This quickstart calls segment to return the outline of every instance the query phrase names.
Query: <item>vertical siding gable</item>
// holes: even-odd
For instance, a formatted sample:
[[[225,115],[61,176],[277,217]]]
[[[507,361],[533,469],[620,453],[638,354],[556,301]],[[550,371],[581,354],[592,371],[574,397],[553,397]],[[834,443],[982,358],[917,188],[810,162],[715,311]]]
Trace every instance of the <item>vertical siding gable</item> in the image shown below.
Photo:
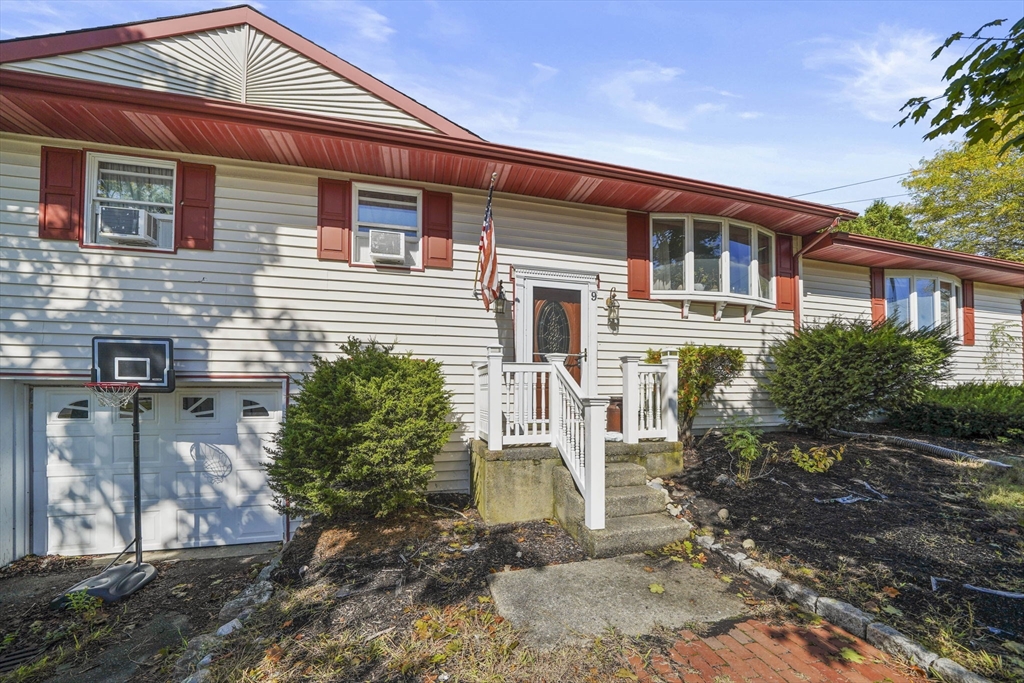
[[[30,73],[72,78],[141,89],[244,103],[373,123],[379,123],[424,131],[435,131],[432,127],[298,52],[247,24],[97,49],[5,64],[1,68]]]

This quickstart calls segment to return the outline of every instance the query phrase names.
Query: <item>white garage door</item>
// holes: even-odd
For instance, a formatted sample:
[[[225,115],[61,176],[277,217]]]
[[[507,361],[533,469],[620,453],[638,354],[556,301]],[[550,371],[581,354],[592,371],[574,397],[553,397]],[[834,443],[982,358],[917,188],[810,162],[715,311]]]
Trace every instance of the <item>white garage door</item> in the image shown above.
[[[177,548],[281,540],[284,519],[271,508],[272,498],[261,463],[269,458],[264,449],[281,421],[281,385],[265,385],[248,388],[179,388],[174,394],[150,394],[141,397],[140,439],[143,549]],[[46,388],[34,392],[34,551],[68,555],[119,552],[134,536],[131,410],[99,406],[87,388]]]

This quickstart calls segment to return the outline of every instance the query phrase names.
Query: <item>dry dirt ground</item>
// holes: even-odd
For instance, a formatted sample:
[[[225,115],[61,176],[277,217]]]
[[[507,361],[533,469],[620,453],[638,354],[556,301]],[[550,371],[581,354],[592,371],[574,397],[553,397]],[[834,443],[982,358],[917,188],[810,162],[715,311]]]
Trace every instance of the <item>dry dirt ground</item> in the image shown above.
[[[0,570],[0,662],[18,655],[22,668],[0,673],[0,681],[65,681],[72,679],[94,682],[140,681],[145,682],[167,681],[173,656],[191,636],[215,628],[220,605],[246,587],[270,558],[274,545],[260,544],[255,553],[195,560],[189,556],[203,556],[203,551],[181,551],[181,558],[152,562],[159,572],[156,579],[137,593],[112,606],[83,603],[70,610],[50,610],[49,601],[65,589],[99,572],[105,564],[96,565],[95,558],[28,557]]]
[[[686,472],[672,480],[676,498],[687,503],[687,512],[697,525],[713,529],[718,539],[736,547],[747,537],[755,541],[758,549],[751,554],[826,595],[846,600],[916,638],[935,651],[1001,681],[1024,681],[1024,600],[1003,597],[963,588],[964,584],[1015,593],[1024,593],[1024,511],[997,510],[980,501],[993,476],[990,471],[867,440],[834,440],[827,442],[792,433],[769,433],[763,439],[776,443],[780,456],[763,477],[744,486],[714,483],[733,466],[721,440],[712,438],[699,448]],[[847,446],[841,460],[825,473],[810,474],[797,467],[786,454],[796,445],[805,451],[814,445]],[[989,458],[1010,453],[999,444],[969,444],[957,443]],[[852,494],[868,498],[852,503],[826,502]],[[717,513],[726,507],[729,517],[724,523]]]

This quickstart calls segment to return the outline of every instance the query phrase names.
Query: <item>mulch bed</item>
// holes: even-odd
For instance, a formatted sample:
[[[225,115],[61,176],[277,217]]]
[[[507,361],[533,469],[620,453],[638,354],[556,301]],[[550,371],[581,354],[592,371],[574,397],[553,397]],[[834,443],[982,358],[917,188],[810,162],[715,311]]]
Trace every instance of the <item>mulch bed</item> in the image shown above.
[[[0,573],[0,604],[4,617],[0,632],[0,653],[41,648],[33,662],[46,656],[53,660],[63,648],[68,655],[59,663],[27,677],[9,671],[0,678],[21,681],[45,680],[55,675],[86,680],[95,675],[104,652],[133,641],[140,646],[132,656],[139,668],[132,677],[133,681],[167,681],[174,653],[181,647],[182,639],[218,626],[217,616],[221,605],[249,585],[261,565],[247,562],[241,557],[218,560],[175,560],[153,562],[159,574],[155,580],[137,593],[114,605],[101,605],[90,611],[54,610],[49,608],[49,599],[75,583],[97,573],[103,568],[89,565],[92,558],[73,558],[29,556],[7,566]],[[149,624],[170,618],[186,626],[165,649],[156,644],[151,652],[146,649],[145,637],[139,637]],[[14,581],[45,580],[45,586],[14,598]]]
[[[1024,527],[1019,519],[993,514],[978,501],[980,471],[917,452],[862,440],[832,440],[831,445],[847,444],[843,459],[824,474],[809,474],[790,462],[787,453],[796,444],[803,450],[828,442],[793,433],[769,433],[764,439],[777,442],[781,457],[768,476],[741,487],[714,482],[719,475],[730,472],[730,457],[720,439],[708,439],[684,474],[670,481],[677,499],[686,503],[686,515],[700,526],[713,528],[716,537],[738,548],[743,539],[753,538],[759,550],[751,553],[825,595],[843,599],[876,614],[878,618],[932,645],[943,624],[964,634],[958,641],[967,648],[1008,657],[1003,641],[1024,639],[1024,607],[1021,600],[999,598],[961,588],[963,584],[1024,593]],[[848,504],[814,502],[856,494],[876,499],[858,479],[889,498]],[[729,517],[724,523],[718,513],[726,507]],[[933,591],[932,578],[946,579]],[[997,637],[988,627],[1002,630]]]

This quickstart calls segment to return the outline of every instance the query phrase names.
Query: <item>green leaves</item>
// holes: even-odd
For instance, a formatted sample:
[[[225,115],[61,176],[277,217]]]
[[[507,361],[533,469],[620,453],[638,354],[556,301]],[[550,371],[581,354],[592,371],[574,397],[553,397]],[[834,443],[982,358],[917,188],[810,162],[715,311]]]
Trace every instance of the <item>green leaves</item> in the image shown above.
[[[843,231],[911,243],[922,243],[926,241],[920,233],[912,227],[911,221],[902,205],[891,206],[882,200],[875,200],[860,217],[842,224]]]
[[[821,325],[804,327],[797,336],[792,334],[768,347],[774,362],[766,371],[766,388],[771,398],[791,424],[799,424],[824,436],[832,429],[866,418],[872,412],[881,409],[890,410],[916,401],[927,387],[947,374],[954,345],[953,339],[940,330],[912,331],[890,322],[877,326],[861,321],[848,322],[836,319]]]
[[[927,118],[933,103],[944,99],[946,103],[929,122],[931,129],[923,138],[931,139],[965,129],[968,146],[996,141],[1001,144],[998,154],[1006,154],[1010,149],[1024,150],[1024,100],[1024,18],[1015,23],[1005,37],[980,35],[987,29],[1000,27],[1006,22],[1003,18],[985,24],[967,39],[977,41],[969,51],[950,65],[942,78],[949,83],[942,96],[929,99],[918,97],[909,99],[900,110],[909,112],[896,125],[901,126],[908,121],[919,122]],[[962,32],[955,32],[932,55],[933,60],[965,36]]]
[[[282,501],[289,501],[300,514],[321,513],[331,515],[351,510],[365,510],[380,516],[420,501],[433,474],[433,460],[457,425],[447,419],[452,409],[450,392],[446,390],[440,364],[392,353],[393,348],[372,341],[364,344],[353,338],[340,347],[342,354],[334,360],[313,356],[313,371],[299,382],[301,390],[275,438],[275,447],[268,450],[273,459],[267,466],[270,485]]]

